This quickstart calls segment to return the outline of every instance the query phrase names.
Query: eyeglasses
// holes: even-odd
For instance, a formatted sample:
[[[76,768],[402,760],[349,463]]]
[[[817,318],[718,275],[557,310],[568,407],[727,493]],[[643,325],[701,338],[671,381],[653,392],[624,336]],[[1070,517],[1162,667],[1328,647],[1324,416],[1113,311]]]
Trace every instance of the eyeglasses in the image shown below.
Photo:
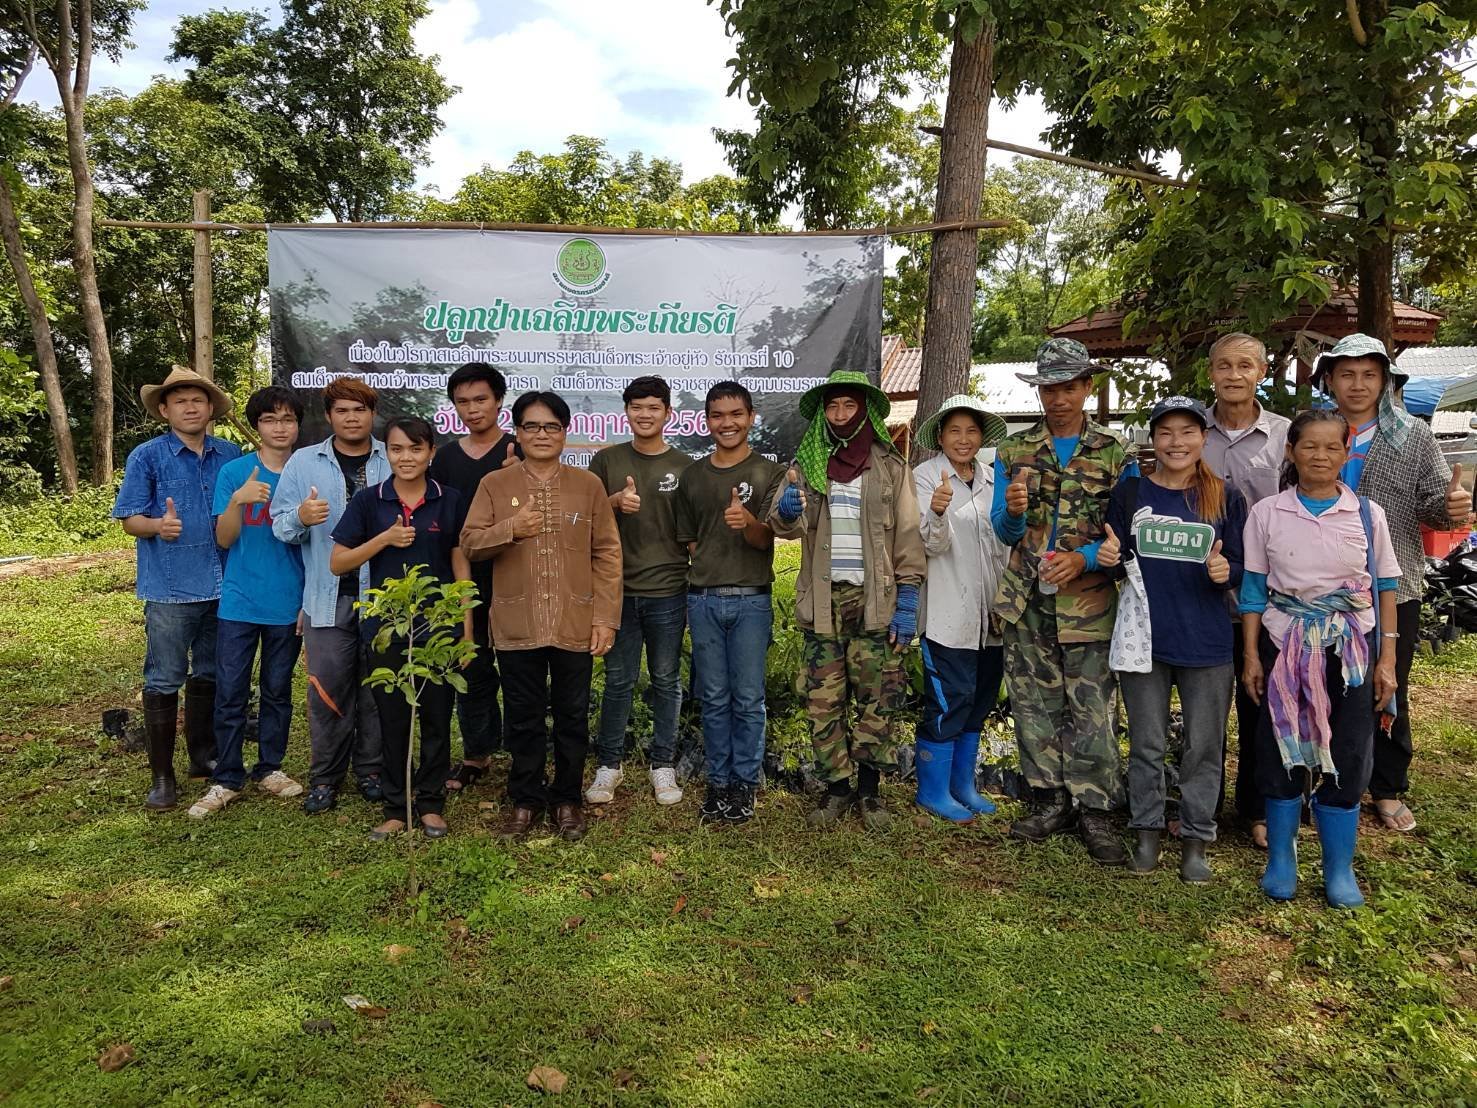
[[[295,415],[273,416],[267,415],[259,418],[258,423],[259,426],[279,426],[296,425],[299,421]]]
[[[563,424],[556,422],[537,423],[533,422],[526,422],[519,425],[519,430],[532,437],[541,433],[551,436],[557,435],[565,430]]]

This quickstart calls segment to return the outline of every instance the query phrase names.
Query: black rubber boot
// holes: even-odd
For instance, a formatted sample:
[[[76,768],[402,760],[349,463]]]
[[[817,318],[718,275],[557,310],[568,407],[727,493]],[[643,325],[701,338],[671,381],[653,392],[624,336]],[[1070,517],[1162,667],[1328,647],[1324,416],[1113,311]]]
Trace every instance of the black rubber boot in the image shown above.
[[[190,678],[185,685],[185,709],[184,730],[189,760],[188,777],[197,779],[210,777],[217,764],[214,717],[216,683],[211,679]]]
[[[1088,852],[1095,862],[1105,866],[1121,867],[1127,864],[1128,856],[1107,812],[1084,808],[1079,814],[1079,830]]]
[[[145,801],[145,807],[154,810],[166,810],[175,807],[177,800],[177,785],[173,764],[176,735],[179,697],[177,693],[164,694],[145,692],[143,696],[144,714],[144,741],[152,777],[152,784]]]
[[[1012,823],[1009,834],[1012,838],[1033,842],[1040,842],[1052,835],[1062,832],[1071,826],[1074,814],[1071,800],[1066,788],[1033,788],[1032,793],[1033,802],[1031,814]]]
[[[1142,829],[1137,832],[1137,842],[1131,859],[1128,864],[1129,871],[1139,874],[1148,874],[1156,868],[1160,858],[1162,834],[1159,830],[1146,830]]]
[[[1182,853],[1179,872],[1180,880],[1192,884],[1204,884],[1209,882],[1212,874],[1206,856],[1206,842],[1203,840],[1182,838]]]

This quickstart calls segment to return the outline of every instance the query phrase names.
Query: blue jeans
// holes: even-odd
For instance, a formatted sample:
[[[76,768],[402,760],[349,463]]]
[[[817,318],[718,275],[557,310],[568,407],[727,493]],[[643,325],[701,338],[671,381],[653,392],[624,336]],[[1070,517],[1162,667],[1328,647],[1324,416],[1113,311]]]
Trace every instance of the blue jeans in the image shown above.
[[[188,677],[210,681],[216,679],[217,600],[181,603],[145,602],[146,651],[144,667],[144,692],[167,695],[178,692]]]
[[[621,766],[634,689],[639,678],[643,643],[655,698],[654,731],[649,754],[650,768],[671,768],[675,762],[676,731],[682,696],[680,676],[681,650],[688,600],[684,593],[668,597],[624,597],[621,625],[611,650],[605,657],[605,681],[597,745],[598,764],[603,767]]]
[[[292,715],[292,673],[302,646],[294,625],[266,625],[219,619],[217,641],[218,669],[214,719],[217,765],[211,781],[238,792],[245,784],[243,746],[253,665],[259,642],[261,646],[258,760],[250,776],[257,781],[280,768],[286,752]]]
[[[767,650],[771,640],[773,614],[770,594],[729,596],[693,593],[688,596],[688,620],[692,638],[694,689],[702,713],[707,781],[718,788],[737,783],[759,785],[765,738],[765,675]]]

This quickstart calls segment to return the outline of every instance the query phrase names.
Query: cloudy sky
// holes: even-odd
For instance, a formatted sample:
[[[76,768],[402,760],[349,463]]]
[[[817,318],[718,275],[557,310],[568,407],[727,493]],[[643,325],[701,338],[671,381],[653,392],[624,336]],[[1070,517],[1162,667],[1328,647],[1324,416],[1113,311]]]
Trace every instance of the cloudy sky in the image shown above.
[[[603,137],[617,155],[634,150],[680,161],[688,181],[728,170],[710,129],[749,126],[753,117],[744,99],[726,96],[732,50],[717,10],[700,0],[502,0],[432,0],[432,14],[416,28],[421,51],[439,56],[441,72],[460,90],[443,111],[444,129],[430,147],[430,164],[421,170],[421,183],[449,196],[463,176],[485,165],[504,166],[520,151],[553,152],[574,132]],[[173,0],[156,0],[135,19],[134,46],[117,65],[102,59],[94,66],[94,89],[112,86],[130,94],[143,88],[155,74],[183,75],[165,61],[176,20],[205,6]],[[1047,119],[1039,104],[1026,102],[1010,113],[992,109],[991,137],[1037,146]],[[55,93],[46,87],[50,75],[43,70],[30,77],[25,93],[42,104],[55,104]],[[247,6],[240,0],[219,0],[218,7]]]

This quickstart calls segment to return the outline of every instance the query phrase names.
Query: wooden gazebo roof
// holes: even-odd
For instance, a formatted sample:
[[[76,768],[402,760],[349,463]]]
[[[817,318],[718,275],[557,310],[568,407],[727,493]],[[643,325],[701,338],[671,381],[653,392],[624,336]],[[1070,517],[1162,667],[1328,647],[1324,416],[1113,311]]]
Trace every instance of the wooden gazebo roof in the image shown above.
[[[1050,330],[1051,335],[1078,339],[1094,357],[1145,356],[1161,332],[1155,323],[1127,339],[1123,333],[1123,324],[1128,308],[1120,305],[1080,317]],[[1274,325],[1273,332],[1279,335],[1301,335],[1321,345],[1330,345],[1338,339],[1358,331],[1357,289],[1339,288],[1324,305],[1316,307],[1304,300],[1292,314]],[[1442,319],[1439,314],[1397,301],[1395,305],[1395,340],[1397,349],[1430,344]],[[1236,327],[1230,320],[1209,324],[1202,331],[1186,333],[1189,340],[1207,339]]]

